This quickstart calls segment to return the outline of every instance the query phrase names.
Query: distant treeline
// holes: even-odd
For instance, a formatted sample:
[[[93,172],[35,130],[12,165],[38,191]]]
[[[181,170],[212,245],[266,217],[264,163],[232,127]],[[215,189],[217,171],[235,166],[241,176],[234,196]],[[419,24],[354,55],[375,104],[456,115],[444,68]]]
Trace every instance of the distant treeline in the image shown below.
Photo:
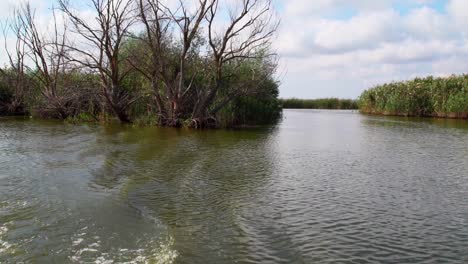
[[[340,109],[347,110],[358,109],[358,104],[356,100],[348,99],[331,98],[315,99],[305,99],[291,98],[289,99],[280,99],[280,103],[284,109]]]
[[[202,128],[224,126],[253,125],[270,122],[282,115],[278,99],[278,82],[274,79],[277,58],[271,48],[271,42],[279,24],[270,0],[241,1],[231,6],[220,4],[220,0],[201,0],[190,3],[181,0],[176,8],[171,8],[162,0],[87,0],[79,5],[72,5],[73,1],[57,0],[50,15],[51,27],[42,31],[34,11],[29,3],[20,3],[7,21],[0,21],[5,39],[12,37],[16,42],[6,44],[4,51],[9,62],[0,68],[0,115],[28,115],[74,121],[104,121],[115,119],[123,123],[152,124],[161,126]],[[84,15],[79,11],[81,4],[88,5],[92,9]],[[230,14],[226,22],[225,14]],[[58,17],[66,21],[58,22]]]
[[[468,75],[452,76],[445,78],[439,78],[429,77],[400,82],[395,82],[377,86],[362,93],[359,100],[360,111],[364,113],[390,115],[432,117],[468,118]]]

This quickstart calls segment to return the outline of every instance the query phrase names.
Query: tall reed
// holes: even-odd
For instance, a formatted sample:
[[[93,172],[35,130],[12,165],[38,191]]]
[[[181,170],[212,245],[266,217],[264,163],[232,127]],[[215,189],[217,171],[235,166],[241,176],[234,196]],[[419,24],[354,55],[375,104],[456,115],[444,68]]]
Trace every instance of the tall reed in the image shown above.
[[[353,109],[358,109],[358,105],[356,100],[348,99],[331,98],[313,99],[303,99],[292,98],[288,99],[281,99],[280,102],[284,109],[342,109],[346,110]]]
[[[468,118],[468,75],[451,75],[453,76],[442,78],[435,78],[431,76],[424,78],[418,78],[408,81],[394,82],[377,86],[363,92],[359,99],[359,105],[360,111],[364,113],[389,115],[410,116],[440,117],[457,118]]]

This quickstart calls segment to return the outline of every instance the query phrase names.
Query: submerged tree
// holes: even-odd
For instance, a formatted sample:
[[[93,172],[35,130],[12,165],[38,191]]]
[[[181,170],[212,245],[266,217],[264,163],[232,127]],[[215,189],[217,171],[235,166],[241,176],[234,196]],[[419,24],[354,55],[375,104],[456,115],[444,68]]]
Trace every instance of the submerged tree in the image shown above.
[[[63,119],[67,118],[72,110],[71,106],[74,99],[67,80],[67,73],[69,65],[66,60],[65,47],[67,39],[67,28],[65,23],[62,28],[60,28],[54,11],[53,14],[53,30],[52,36],[40,32],[38,28],[34,11],[28,2],[15,13],[15,19],[12,24],[18,41],[17,56],[16,60],[20,63],[15,71],[19,80],[24,78],[24,62],[24,58],[17,58],[26,55],[31,60],[33,67],[28,66],[28,72],[31,74],[37,88],[45,100],[43,108],[39,109],[44,114],[58,117]],[[27,51],[22,50],[26,47]]]
[[[50,117],[68,118],[89,110],[96,120],[97,112],[106,113],[110,112],[122,122],[130,122],[144,115],[153,116],[159,125],[178,127],[185,125],[198,128],[218,125],[219,117],[230,116],[218,113],[227,110],[244,109],[248,105],[258,107],[262,105],[269,109],[277,109],[277,84],[273,78],[276,67],[276,60],[270,46],[279,22],[274,17],[271,0],[242,0],[238,1],[222,0],[175,1],[163,0],[88,0],[92,8],[92,14],[73,8],[68,0],[58,0],[59,9],[65,20],[63,28],[59,27],[54,11],[54,29],[50,37],[40,33],[35,22],[34,12],[27,3],[17,17],[17,36],[19,43],[26,47],[25,52],[16,55],[27,55],[33,64],[27,65],[24,59],[18,63],[14,56],[9,57],[19,84],[23,74],[18,64],[27,68],[26,76],[32,76],[49,112],[56,113]],[[249,100],[262,95],[262,101]],[[273,97],[264,96],[267,90],[272,93]],[[264,89],[265,84],[276,89]],[[21,98],[22,94],[19,90],[14,92]],[[271,108],[265,97],[272,101]]]
[[[151,54],[151,60],[145,65],[139,68],[152,82],[159,114],[165,124],[172,126],[179,126],[182,119],[191,119],[191,127],[206,127],[220,109],[237,97],[249,94],[266,76],[271,77],[273,67],[257,72],[258,68],[252,66],[261,62],[266,67],[267,58],[272,55],[269,51],[271,40],[278,24],[273,18],[271,2],[262,0],[243,0],[240,5],[227,9],[220,9],[220,0],[200,0],[192,7],[179,0],[178,8],[170,9],[160,0],[139,0],[140,17],[145,27],[145,34],[141,37]],[[250,78],[246,78],[243,69],[249,64]],[[227,24],[224,29],[219,29],[216,23]],[[229,20],[224,20],[227,13]],[[244,76],[235,76],[242,73]]]
[[[71,7],[68,1],[64,0],[59,0],[60,9],[65,13],[73,25],[74,31],[83,42],[66,45],[67,49],[70,53],[70,60],[84,67],[91,72],[97,72],[100,77],[101,82],[102,94],[109,109],[120,121],[126,123],[131,121],[128,115],[128,109],[136,100],[133,94],[122,86],[124,79],[132,70],[130,67],[123,67],[123,63],[124,59],[121,55],[121,48],[128,35],[130,28],[136,21],[133,1],[119,0],[91,0],[93,11],[95,16],[92,22],[83,17]]]
[[[227,103],[236,98],[254,92],[252,88],[271,77],[273,68],[270,63],[265,69],[266,64],[261,65],[259,73],[255,67],[251,69],[251,78],[245,81],[238,78],[234,81],[234,85],[225,85],[232,83],[232,74],[226,69],[242,67],[248,62],[264,62],[272,55],[269,51],[271,40],[278,26],[278,22],[274,21],[272,10],[272,4],[270,0],[243,0],[237,8],[228,10],[230,20],[225,28],[217,32],[215,23],[217,18],[221,12],[219,8],[220,0],[215,0],[210,7],[207,17],[208,25],[208,42],[211,49],[211,55],[214,65],[211,85],[197,94],[198,98],[197,104],[192,115],[197,127],[199,122],[203,125],[206,119],[211,117]],[[224,98],[217,100],[217,95],[224,89]],[[210,107],[217,101],[221,101],[216,106]]]

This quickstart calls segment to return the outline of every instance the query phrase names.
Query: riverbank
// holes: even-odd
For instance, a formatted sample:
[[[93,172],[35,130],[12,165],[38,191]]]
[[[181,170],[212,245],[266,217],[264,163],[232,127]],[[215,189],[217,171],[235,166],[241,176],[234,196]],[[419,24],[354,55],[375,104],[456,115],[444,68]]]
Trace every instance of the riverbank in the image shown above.
[[[307,99],[289,98],[287,99],[280,99],[280,103],[283,109],[324,109],[335,110],[333,109],[340,110],[358,110],[358,104],[357,100],[349,99],[331,98],[311,99]]]
[[[445,118],[468,119],[468,75],[455,75],[445,78],[436,78],[432,77],[420,78],[408,81],[396,82],[380,85],[365,91],[361,95],[359,99],[359,108],[361,113],[379,115],[405,116],[426,117]]]

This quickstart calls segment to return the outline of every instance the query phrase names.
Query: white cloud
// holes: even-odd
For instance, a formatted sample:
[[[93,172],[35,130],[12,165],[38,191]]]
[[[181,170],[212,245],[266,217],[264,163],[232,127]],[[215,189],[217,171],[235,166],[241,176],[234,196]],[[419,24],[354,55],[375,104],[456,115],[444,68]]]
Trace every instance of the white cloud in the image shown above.
[[[365,15],[356,16],[347,21],[326,20],[319,22],[319,30],[315,35],[313,42],[314,45],[325,52],[342,52],[375,47],[378,43],[373,40],[387,41],[391,41],[398,37],[399,33],[394,22],[398,19],[398,15],[392,11],[386,11],[384,12],[378,12]]]
[[[293,0],[288,2],[283,15],[283,23],[276,46],[282,57],[281,64],[288,71],[282,80],[281,97],[321,97],[326,96],[357,97],[363,89],[380,82],[405,79],[423,75],[447,75],[453,73],[462,73],[468,69],[468,46],[467,42],[468,22],[468,0],[448,0],[445,10],[430,8],[431,0],[423,0],[401,1],[397,0],[369,1],[320,0],[316,1]],[[404,12],[398,11],[403,4]],[[343,15],[343,8],[348,11]]]
[[[285,7],[286,5],[285,15],[288,16],[313,16],[333,13],[338,9],[356,9],[364,12],[368,11],[377,10],[382,10],[386,8],[390,7],[392,2],[397,2],[394,0],[381,0],[377,1],[361,0],[352,0],[354,1],[345,0],[283,0]]]
[[[464,33],[466,36],[468,33],[468,1],[464,0],[451,0],[447,6],[448,13],[450,16],[454,21],[457,26],[457,29]]]
[[[5,39],[3,34],[3,30],[5,26],[12,17],[14,10],[22,7],[25,3],[29,2],[33,10],[36,10],[35,14],[38,22],[38,28],[43,32],[48,32],[47,28],[48,29],[51,22],[50,15],[48,14],[52,5],[49,0],[36,0],[32,1],[20,0],[1,0],[0,7],[0,27],[1,25],[0,34],[0,67],[6,64],[8,60],[7,52],[5,50]],[[15,46],[16,38],[10,34],[6,37],[6,41],[9,51]]]

